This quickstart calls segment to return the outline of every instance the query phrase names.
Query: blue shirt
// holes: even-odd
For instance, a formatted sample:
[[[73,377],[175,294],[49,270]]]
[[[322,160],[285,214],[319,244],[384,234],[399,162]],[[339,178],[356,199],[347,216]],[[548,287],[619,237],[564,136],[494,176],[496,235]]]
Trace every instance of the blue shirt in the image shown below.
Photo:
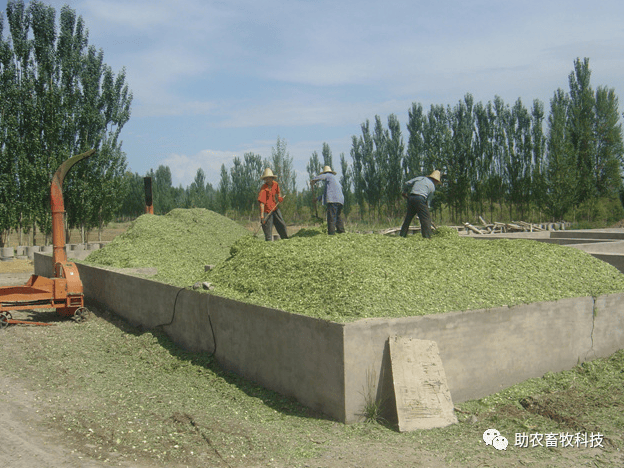
[[[412,179],[406,182],[403,187],[403,192],[412,195],[419,195],[424,197],[427,201],[429,207],[431,207],[431,201],[433,197],[436,187],[433,181],[428,177],[424,176],[420,176]]]
[[[333,203],[338,203],[344,205],[344,197],[341,185],[338,179],[334,174],[330,173],[325,173],[317,176],[312,179],[314,181],[319,181],[321,180],[325,182],[324,192],[322,196],[322,204]]]

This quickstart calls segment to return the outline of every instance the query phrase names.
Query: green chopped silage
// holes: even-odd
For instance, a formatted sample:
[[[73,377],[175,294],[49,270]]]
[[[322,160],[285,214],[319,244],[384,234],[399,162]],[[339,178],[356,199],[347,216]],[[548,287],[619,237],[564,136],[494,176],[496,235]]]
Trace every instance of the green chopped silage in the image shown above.
[[[614,267],[574,248],[522,239],[480,240],[458,236],[454,229],[439,227],[429,241],[416,234],[406,238],[367,234],[347,234],[328,236],[323,228],[302,229],[288,240],[265,242],[261,236],[253,237],[244,228],[225,217],[204,209],[177,209],[164,216],[142,215],[126,232],[102,249],[90,254],[86,263],[121,268],[157,267],[158,273],[153,279],[182,287],[190,286],[199,281],[208,281],[214,285],[213,294],[328,320],[343,322],[370,317],[403,317],[554,300],[572,297],[595,296],[624,291],[624,276]],[[206,273],[203,267],[215,263],[216,269]]]
[[[439,229],[432,239],[426,240],[417,235],[406,238],[367,234],[346,234],[330,236],[311,230],[304,231],[290,239],[277,242],[266,242],[250,237],[243,238],[234,244],[231,256],[202,278],[216,285],[213,294],[328,320],[343,322],[370,317],[403,317],[554,300],[573,297],[593,296],[624,291],[624,275],[612,266],[574,248],[520,239],[479,240],[459,236],[450,229]]]
[[[158,272],[153,279],[182,287],[194,284],[203,273],[205,265],[216,264],[229,256],[230,248],[235,241],[249,233],[246,229],[228,218],[206,209],[174,209],[166,215],[160,216],[146,214],[139,217],[124,234],[116,237],[112,242],[101,249],[93,252],[86,258],[86,263],[119,268],[133,268],[156,267]]]

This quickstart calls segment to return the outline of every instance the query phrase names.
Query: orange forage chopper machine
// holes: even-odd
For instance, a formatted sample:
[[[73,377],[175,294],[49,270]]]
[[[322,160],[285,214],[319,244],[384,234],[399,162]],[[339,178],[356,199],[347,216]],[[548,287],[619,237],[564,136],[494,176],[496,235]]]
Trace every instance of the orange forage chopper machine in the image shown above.
[[[48,325],[47,323],[15,320],[11,317],[10,310],[24,310],[36,308],[55,308],[61,316],[70,317],[80,321],[86,317],[87,311],[84,307],[83,287],[76,264],[68,260],[65,249],[64,216],[65,212],[62,191],[62,186],[64,178],[73,165],[95,153],[95,148],[82,154],[74,156],[63,162],[52,178],[50,194],[51,198],[53,249],[54,278],[49,278],[33,274],[26,284],[22,286],[0,287],[0,327],[4,328],[10,324]]]

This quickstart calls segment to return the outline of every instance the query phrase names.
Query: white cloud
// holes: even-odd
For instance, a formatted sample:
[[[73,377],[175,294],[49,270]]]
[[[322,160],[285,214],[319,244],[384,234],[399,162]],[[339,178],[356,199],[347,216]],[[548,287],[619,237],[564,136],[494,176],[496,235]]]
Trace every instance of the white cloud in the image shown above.
[[[192,183],[199,168],[203,170],[206,175],[206,181],[212,183],[215,190],[220,179],[221,164],[224,164],[229,169],[235,156],[241,156],[240,154],[230,151],[203,150],[195,154],[189,155],[173,153],[158,162],[157,165],[164,165],[170,168],[172,175],[172,182],[175,187],[181,185],[185,188]]]
[[[110,27],[115,26],[121,29],[130,29],[133,33],[137,30],[141,31],[145,31],[155,26],[166,23],[171,17],[171,4],[155,1],[132,1],[122,0],[118,1],[104,0],[86,0],[82,6],[90,15],[105,23]]]

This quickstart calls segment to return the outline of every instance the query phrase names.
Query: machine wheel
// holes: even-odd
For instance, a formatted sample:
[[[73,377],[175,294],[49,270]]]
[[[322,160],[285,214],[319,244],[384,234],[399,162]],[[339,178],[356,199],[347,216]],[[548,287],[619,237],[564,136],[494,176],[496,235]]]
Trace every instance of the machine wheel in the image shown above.
[[[75,311],[73,316],[72,318],[78,323],[82,322],[86,320],[89,314],[89,310],[84,307],[80,307]]]
[[[3,312],[1,313],[0,314],[0,329],[4,329],[4,328],[8,327],[9,323],[8,321],[11,317],[11,314],[7,312]]]

